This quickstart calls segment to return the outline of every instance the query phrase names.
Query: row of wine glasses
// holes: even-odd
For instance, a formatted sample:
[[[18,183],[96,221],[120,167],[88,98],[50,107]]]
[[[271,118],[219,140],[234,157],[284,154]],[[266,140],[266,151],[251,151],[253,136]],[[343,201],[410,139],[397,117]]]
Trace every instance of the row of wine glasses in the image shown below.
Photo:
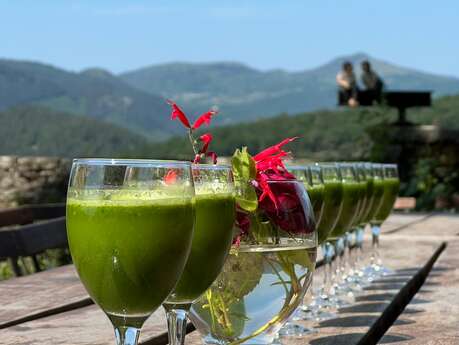
[[[96,159],[80,159],[74,161],[69,184],[67,204],[67,225],[69,244],[74,263],[81,280],[92,298],[101,308],[113,324],[118,345],[137,344],[141,327],[149,316],[162,304],[166,311],[170,344],[184,344],[187,314],[208,343],[224,343],[253,341],[270,343],[283,323],[302,302],[304,294],[310,285],[314,268],[317,243],[312,207],[303,184],[293,179],[285,181],[266,181],[273,196],[279,196],[275,203],[270,199],[260,199],[257,211],[237,215],[245,220],[242,233],[233,246],[236,217],[235,186],[230,166],[217,165],[195,165],[185,162],[171,161]]]
[[[70,250],[79,276],[91,297],[101,308],[113,324],[118,345],[137,344],[141,327],[150,315],[162,305],[166,312],[169,331],[169,343],[173,345],[184,344],[187,317],[191,320],[207,344],[269,344],[275,341],[281,328],[294,313],[297,317],[318,319],[333,316],[337,306],[344,305],[360,286],[387,272],[382,266],[377,248],[381,224],[391,211],[393,202],[388,202],[389,194],[395,197],[398,190],[398,183],[396,167],[374,166],[369,163],[329,163],[290,167],[297,179],[265,181],[270,190],[270,197],[260,197],[256,212],[244,211],[236,205],[237,189],[229,165],[195,165],[187,162],[175,161],[97,159],[79,159],[74,161],[69,184],[67,207],[67,227]],[[375,248],[370,265],[364,268],[360,254],[349,261],[350,245],[361,248],[363,225],[371,222]],[[322,245],[326,264],[325,283],[309,304],[305,297],[311,285],[318,244]]]
[[[379,277],[391,273],[382,264],[379,254],[379,241],[380,227],[390,214],[398,194],[399,184],[397,166],[393,164],[378,164],[366,162],[348,163],[336,163],[332,162],[301,165],[295,165],[288,167],[299,181],[303,181],[311,199],[317,223],[319,245],[321,246],[324,259],[324,280],[319,289],[309,298],[305,298],[305,302],[290,321],[281,329],[280,336],[303,336],[317,331],[313,328],[306,328],[295,321],[321,321],[337,317],[336,312],[339,308],[348,306],[355,302],[354,297],[362,291],[363,287]],[[364,265],[362,253],[363,233],[368,224],[372,227],[373,247],[369,266]]]

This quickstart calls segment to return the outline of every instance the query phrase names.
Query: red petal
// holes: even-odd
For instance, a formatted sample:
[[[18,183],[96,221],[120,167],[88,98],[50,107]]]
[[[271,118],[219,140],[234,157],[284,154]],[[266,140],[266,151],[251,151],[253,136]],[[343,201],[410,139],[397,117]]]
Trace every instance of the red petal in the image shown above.
[[[197,129],[202,126],[202,124],[210,125],[211,120],[212,116],[216,115],[219,112],[214,110],[209,110],[209,111],[201,115],[195,122],[192,127],[192,129]]]
[[[274,204],[274,205],[277,209],[277,202],[276,198],[271,189],[267,181],[268,179],[264,174],[260,174],[258,179],[259,183],[259,187],[261,188],[262,192],[261,196],[259,198],[259,202],[264,201],[265,197],[269,197]]]
[[[175,183],[177,179],[177,171],[170,169],[172,170],[168,170],[168,171],[164,177],[164,182],[169,185]]]
[[[190,128],[191,128],[191,126],[188,119],[184,113],[178,106],[176,103],[170,100],[167,100],[167,102],[172,108],[171,119],[173,120],[177,118],[178,117],[179,119],[185,127]]]
[[[214,152],[208,152],[207,154],[206,152],[206,157],[211,157],[213,162],[213,164],[217,164],[217,158],[218,158],[216,153]]]
[[[201,154],[197,154],[196,153],[195,158],[193,162],[194,164],[198,164],[200,162],[201,158]]]
[[[291,138],[287,138],[282,141],[281,142],[266,149],[254,156],[255,161],[260,161],[272,155],[277,154],[281,151],[281,147],[297,139],[299,137],[295,137]]]
[[[199,139],[203,142],[203,146],[200,151],[200,153],[206,153],[208,149],[209,145],[211,142],[213,138],[211,134],[210,133],[206,133],[199,137]]]

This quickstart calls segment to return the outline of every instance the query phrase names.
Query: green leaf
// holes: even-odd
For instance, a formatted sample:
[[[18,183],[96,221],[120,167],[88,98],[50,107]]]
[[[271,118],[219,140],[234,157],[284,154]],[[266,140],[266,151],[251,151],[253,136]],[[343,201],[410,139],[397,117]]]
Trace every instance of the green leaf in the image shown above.
[[[237,149],[232,158],[232,168],[236,186],[237,193],[236,196],[236,201],[241,208],[249,212],[252,212],[256,210],[258,206],[258,198],[255,189],[250,182],[256,178],[256,167],[254,159],[250,155],[247,150],[247,147],[243,147],[242,150]]]
[[[239,207],[248,212],[252,212],[256,210],[258,206],[258,198],[255,189],[251,184],[240,181],[238,183],[236,180],[236,191],[237,189],[236,197],[236,201]]]
[[[232,160],[232,164],[233,174],[236,180],[249,181],[255,179],[256,175],[256,168],[255,161],[247,151],[247,147],[243,147],[242,150],[237,149],[233,155]]]

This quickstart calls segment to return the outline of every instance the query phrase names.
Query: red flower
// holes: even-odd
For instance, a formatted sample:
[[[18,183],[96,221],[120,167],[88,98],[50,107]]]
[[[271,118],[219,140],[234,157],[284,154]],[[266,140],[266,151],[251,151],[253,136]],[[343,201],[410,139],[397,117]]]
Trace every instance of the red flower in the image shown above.
[[[170,100],[167,100],[167,102],[172,108],[171,119],[173,120],[177,118],[179,118],[179,119],[185,127],[190,128],[191,128],[190,122],[184,113],[178,106],[176,103]]]
[[[309,233],[314,231],[315,227],[312,216],[313,212],[311,205],[307,203],[301,187],[293,181],[284,181],[279,183],[275,182],[270,184],[270,189],[275,197],[276,203],[274,203],[268,198],[260,199],[259,208],[264,211],[267,217],[282,230],[294,234]]]
[[[203,125],[204,123],[208,126],[210,125],[212,116],[216,115],[219,112],[215,110],[209,110],[209,111],[201,115],[194,123],[192,127],[193,130],[197,129]]]
[[[170,168],[164,177],[164,182],[169,185],[172,184],[173,184],[176,182],[178,173],[177,172],[176,170],[171,169]]]
[[[202,135],[198,138],[203,142],[203,145],[200,151],[200,153],[206,153],[208,149],[209,145],[211,142],[213,138],[211,134],[209,133],[207,133]]]
[[[257,182],[261,191],[260,196],[260,201],[262,201],[267,195],[275,207],[277,207],[278,202],[275,195],[271,192],[270,185],[266,182],[269,180],[294,180],[295,178],[292,174],[287,171],[283,162],[283,159],[288,156],[288,153],[282,149],[283,146],[297,139],[297,137],[285,139],[279,143],[264,150],[253,157],[256,163],[257,173]]]

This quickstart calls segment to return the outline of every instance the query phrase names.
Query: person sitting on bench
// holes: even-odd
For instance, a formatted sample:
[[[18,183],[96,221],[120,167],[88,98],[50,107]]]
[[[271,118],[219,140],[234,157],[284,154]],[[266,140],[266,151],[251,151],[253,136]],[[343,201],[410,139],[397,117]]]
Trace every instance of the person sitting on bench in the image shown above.
[[[339,89],[339,105],[348,105],[352,107],[358,106],[357,95],[358,97],[358,89],[355,75],[353,71],[353,67],[351,63],[347,61],[345,61],[342,66],[342,70],[337,74],[336,79]]]
[[[372,100],[378,102],[376,103],[381,103],[382,93],[384,85],[382,80],[374,71],[371,67],[370,63],[366,60],[361,63],[362,74],[360,79],[365,87],[365,91],[369,93]]]

